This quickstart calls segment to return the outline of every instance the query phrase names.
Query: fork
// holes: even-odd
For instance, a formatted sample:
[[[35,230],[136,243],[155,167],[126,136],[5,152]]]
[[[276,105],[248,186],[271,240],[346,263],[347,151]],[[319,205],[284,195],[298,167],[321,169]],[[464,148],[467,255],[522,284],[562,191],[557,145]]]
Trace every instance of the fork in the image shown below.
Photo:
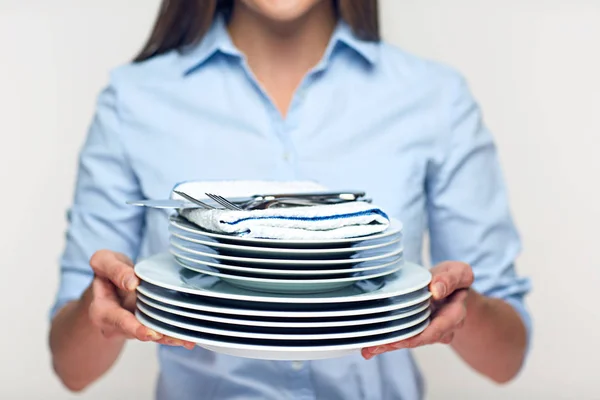
[[[214,194],[209,193],[205,193],[209,198],[221,205],[227,209],[237,211],[243,211],[244,209],[233,203],[221,196]]]
[[[174,190],[174,192],[187,200],[202,207],[202,208],[209,209],[216,209],[216,208],[193,197],[185,193],[180,191]]]
[[[227,209],[237,211],[264,209],[270,208],[271,206],[279,204],[284,204],[298,206],[308,206],[322,204],[321,202],[317,202],[306,199],[280,198],[269,200],[254,200],[240,204],[236,204],[219,195],[208,193],[204,193],[210,198]]]

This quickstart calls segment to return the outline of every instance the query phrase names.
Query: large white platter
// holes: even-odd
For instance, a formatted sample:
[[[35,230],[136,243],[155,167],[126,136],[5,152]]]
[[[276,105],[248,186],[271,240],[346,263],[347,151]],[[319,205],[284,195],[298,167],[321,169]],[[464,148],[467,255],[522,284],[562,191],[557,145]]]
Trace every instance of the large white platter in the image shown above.
[[[233,300],[175,292],[143,282],[136,290],[144,296],[159,302],[184,309],[208,312],[236,316],[259,317],[284,319],[313,318],[347,318],[407,309],[430,299],[431,294],[426,288],[414,292],[391,298],[362,302],[357,302],[337,304],[333,303],[315,304],[299,304],[255,302],[246,300]],[[290,309],[289,305],[305,308],[301,310]],[[307,309],[309,305],[316,309]]]
[[[290,332],[283,332],[284,328],[275,328],[251,326],[239,326],[215,323],[173,315],[146,306],[138,302],[137,307],[138,311],[158,321],[176,327],[226,337],[272,340],[295,340],[312,341],[346,339],[385,334],[408,328],[425,321],[430,316],[430,310],[428,309],[410,317],[385,323],[377,327],[354,326],[338,328],[289,328]],[[295,333],[302,330],[307,333]]]
[[[400,341],[418,335],[428,326],[428,320],[409,328],[391,333],[369,337],[320,341],[315,343],[314,341],[291,341],[285,340],[281,341],[248,339],[235,339],[188,330],[167,325],[151,318],[137,311],[136,316],[142,324],[160,333],[179,339],[196,343],[209,350],[233,356],[258,359],[275,360],[312,360],[342,357],[359,351],[363,348],[383,345]]]
[[[154,309],[178,316],[224,324],[243,325],[265,327],[296,328],[310,328],[318,327],[322,328],[380,324],[413,316],[426,310],[430,304],[429,300],[403,310],[399,310],[372,315],[367,315],[366,317],[356,316],[351,319],[345,318],[334,318],[325,319],[321,318],[303,319],[290,322],[289,318],[283,319],[266,318],[258,316],[245,317],[241,316],[237,316],[233,317],[226,314],[209,314],[196,311],[192,311],[158,302],[138,293],[138,300],[148,307],[150,310]]]

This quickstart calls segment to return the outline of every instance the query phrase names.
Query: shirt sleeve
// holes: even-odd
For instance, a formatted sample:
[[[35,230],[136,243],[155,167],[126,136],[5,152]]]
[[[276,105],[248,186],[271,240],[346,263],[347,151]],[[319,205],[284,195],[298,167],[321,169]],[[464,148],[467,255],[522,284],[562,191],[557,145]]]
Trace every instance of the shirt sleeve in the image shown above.
[[[78,299],[91,282],[93,275],[89,262],[92,254],[101,249],[108,249],[123,253],[134,259],[139,251],[144,215],[143,209],[126,205],[127,200],[141,198],[139,184],[125,154],[122,144],[123,129],[117,105],[117,91],[114,85],[109,85],[98,97],[96,112],[80,155],[74,200],[67,214],[69,224],[66,235],[66,245],[60,260],[60,282],[54,305],[50,313],[51,318],[68,301]]]
[[[432,262],[437,263],[447,260],[463,261],[471,265],[475,275],[474,289],[486,296],[502,299],[514,307],[523,320],[530,338],[532,326],[530,316],[523,300],[531,287],[529,279],[519,276],[515,268],[515,260],[521,249],[521,242],[510,213],[506,191],[494,141],[489,131],[483,124],[481,112],[463,79],[459,78],[453,89],[446,92],[451,94],[448,119],[450,128],[441,137],[438,155],[429,167],[427,181],[429,230]]]

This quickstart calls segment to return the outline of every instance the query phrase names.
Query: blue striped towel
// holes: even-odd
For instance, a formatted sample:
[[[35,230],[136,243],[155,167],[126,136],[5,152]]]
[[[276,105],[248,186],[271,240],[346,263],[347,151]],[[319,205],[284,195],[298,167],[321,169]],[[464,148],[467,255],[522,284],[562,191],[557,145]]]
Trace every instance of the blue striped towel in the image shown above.
[[[190,209],[180,211],[181,215],[191,222],[208,231],[227,234],[242,234],[249,237],[278,239],[301,240],[338,239],[365,236],[382,232],[389,226],[389,218],[383,210],[366,202],[349,202],[338,204],[307,207],[277,208],[264,210],[242,211]]]

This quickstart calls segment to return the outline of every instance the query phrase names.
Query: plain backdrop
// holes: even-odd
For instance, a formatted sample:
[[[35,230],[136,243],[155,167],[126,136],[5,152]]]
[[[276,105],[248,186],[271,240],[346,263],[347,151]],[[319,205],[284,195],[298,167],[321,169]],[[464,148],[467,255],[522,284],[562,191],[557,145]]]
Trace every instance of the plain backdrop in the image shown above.
[[[600,0],[504,0],[382,0],[381,8],[384,38],[413,52],[456,66],[466,75],[497,140],[515,214],[525,245],[518,264],[519,271],[533,278],[535,289],[528,301],[535,323],[533,345],[526,368],[516,382],[499,388],[469,370],[447,349],[440,345],[416,351],[428,381],[428,399],[600,399],[598,375],[600,316],[597,305],[600,276],[598,249],[600,148]],[[48,313],[57,285],[57,262],[63,243],[65,212],[71,200],[78,152],[92,116],[94,103],[110,69],[129,60],[144,42],[156,13],[159,0],[0,0],[0,162],[2,222],[0,232],[2,271],[0,282],[0,399],[72,399],[53,375],[47,348]],[[86,399],[151,399],[157,370],[154,345],[131,343],[113,371],[79,397]]]

